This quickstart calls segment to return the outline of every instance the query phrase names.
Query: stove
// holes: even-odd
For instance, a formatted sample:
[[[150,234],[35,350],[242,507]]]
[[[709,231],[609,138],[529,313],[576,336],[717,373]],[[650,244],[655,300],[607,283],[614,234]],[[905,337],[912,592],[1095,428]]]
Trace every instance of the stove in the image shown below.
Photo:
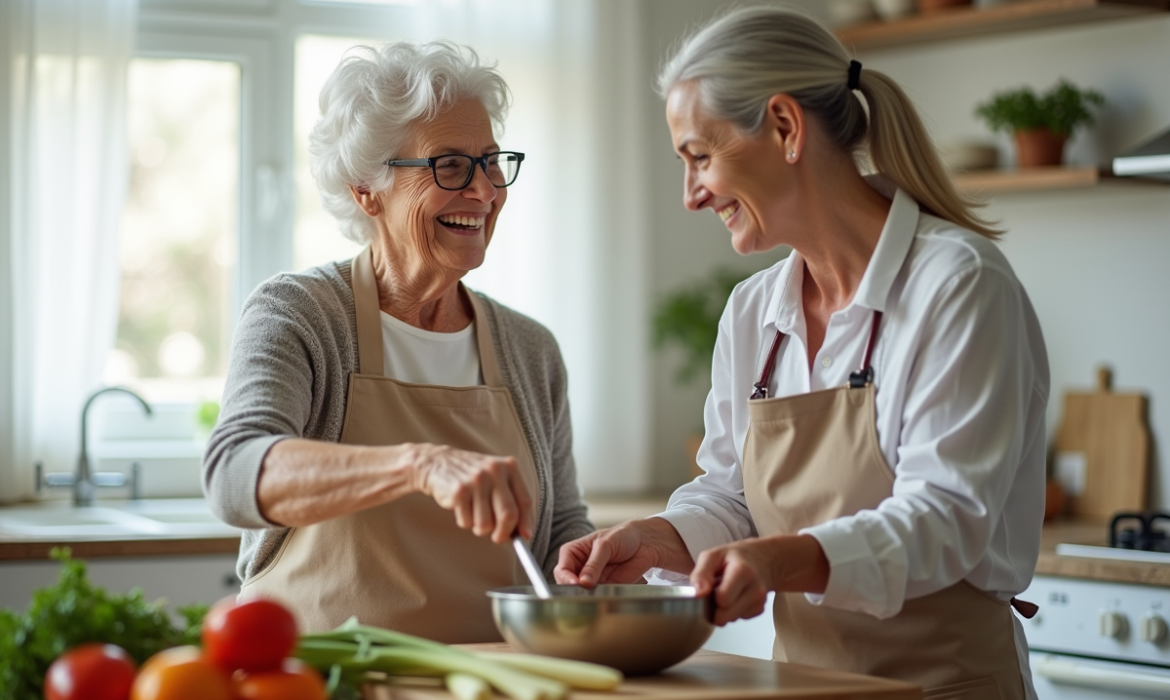
[[[1109,547],[1124,550],[1170,553],[1170,533],[1158,527],[1161,522],[1170,525],[1170,513],[1157,511],[1137,512],[1121,511],[1111,518],[1108,535]]]
[[[1030,588],[1019,597],[1040,604],[1040,611],[1033,619],[1022,621],[1028,639],[1033,680],[1040,700],[1094,700],[1108,698],[1170,697],[1170,588],[1036,575]],[[1119,513],[1109,522],[1109,547],[1057,544],[1056,555],[1170,566],[1170,539],[1161,525],[1170,526],[1170,513]]]

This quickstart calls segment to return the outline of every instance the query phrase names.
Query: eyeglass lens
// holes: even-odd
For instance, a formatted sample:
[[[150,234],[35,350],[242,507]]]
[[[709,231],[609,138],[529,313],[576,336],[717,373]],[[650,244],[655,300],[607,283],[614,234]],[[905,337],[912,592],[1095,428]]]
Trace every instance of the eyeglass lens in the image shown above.
[[[433,167],[436,180],[441,187],[452,189],[461,189],[467,186],[473,177],[472,169],[478,166],[478,160],[470,156],[453,154],[440,157],[435,161]],[[520,160],[515,154],[499,153],[488,157],[486,171],[489,180],[495,187],[507,187],[517,178]]]

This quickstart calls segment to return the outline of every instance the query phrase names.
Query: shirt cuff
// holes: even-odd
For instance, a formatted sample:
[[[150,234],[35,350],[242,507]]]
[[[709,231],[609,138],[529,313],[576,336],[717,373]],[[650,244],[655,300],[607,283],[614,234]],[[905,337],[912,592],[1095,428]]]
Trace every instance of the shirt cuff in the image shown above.
[[[684,542],[693,560],[697,561],[700,554],[707,549],[728,543],[715,533],[726,531],[726,526],[718,519],[712,516],[704,509],[698,506],[687,504],[678,504],[659,514],[652,516],[666,520],[675,528]],[[678,572],[688,576],[690,572]]]
[[[689,576],[657,567],[653,567],[642,575],[647,584],[652,585],[687,585],[689,582]]]
[[[811,527],[802,529],[797,533],[811,535],[818,541],[830,565],[829,579],[823,594],[806,593],[805,597],[812,604],[865,613],[884,619],[897,613],[901,605],[891,606],[882,572],[865,537],[853,528],[843,526],[839,521],[830,521]]]

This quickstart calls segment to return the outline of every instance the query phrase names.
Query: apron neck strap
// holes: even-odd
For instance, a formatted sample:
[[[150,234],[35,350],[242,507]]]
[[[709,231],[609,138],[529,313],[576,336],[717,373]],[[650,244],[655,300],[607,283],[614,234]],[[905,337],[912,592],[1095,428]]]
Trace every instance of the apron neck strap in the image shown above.
[[[365,375],[384,376],[383,343],[379,301],[371,247],[366,247],[354,258],[351,265],[359,359],[359,373]],[[477,347],[484,381],[487,386],[503,387],[502,376],[494,346],[489,324],[483,310],[483,303],[475,293],[463,288],[472,308],[476,331]]]
[[[861,370],[851,373],[849,383],[851,388],[861,388],[872,382],[874,374],[871,362],[872,355],[883,313],[875,310],[873,314],[870,332]],[[754,390],[749,399],[765,399],[768,395],[768,387],[775,364],[777,353],[785,334],[778,329],[770,348],[759,380],[753,385]]]
[[[357,331],[359,366],[358,370],[360,374],[380,376],[384,375],[383,348],[380,311],[376,281],[373,265],[371,247],[367,246],[352,260],[352,285],[354,296],[355,316]]]
[[[849,384],[850,388],[861,388],[873,382],[874,374],[871,359],[883,313],[875,309],[873,314],[871,328],[861,369],[850,374]]]
[[[471,304],[475,321],[477,342],[482,372],[485,385],[491,387],[502,387],[503,383],[500,367],[487,317],[483,309],[483,302],[476,293],[463,287],[463,290]]]
[[[751,400],[762,399],[768,398],[768,385],[774,368],[776,356],[785,334],[778,329],[769,351],[759,380],[754,385],[754,391],[750,397]]]

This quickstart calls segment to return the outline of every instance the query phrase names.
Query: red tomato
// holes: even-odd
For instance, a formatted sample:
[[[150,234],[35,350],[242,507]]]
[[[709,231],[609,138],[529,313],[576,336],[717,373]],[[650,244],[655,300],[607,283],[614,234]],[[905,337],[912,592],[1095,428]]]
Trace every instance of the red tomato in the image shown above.
[[[206,655],[229,672],[237,670],[252,671],[279,669],[283,660],[290,655],[295,646],[298,634],[296,621],[287,608],[277,602],[260,598],[238,601],[233,598],[225,598],[212,607],[203,621],[201,636]]]
[[[53,662],[46,673],[44,688],[46,700],[127,700],[136,672],[136,664],[127,652],[118,646],[110,644],[91,643],[78,646],[64,653]]]
[[[198,647],[184,646],[165,650],[151,657],[143,666],[133,684],[129,700],[233,700],[232,682],[229,675],[203,655]]]
[[[305,665],[297,659],[290,658],[285,660],[280,669],[239,674],[234,679],[237,700],[326,700],[326,692],[324,680],[314,669]]]

